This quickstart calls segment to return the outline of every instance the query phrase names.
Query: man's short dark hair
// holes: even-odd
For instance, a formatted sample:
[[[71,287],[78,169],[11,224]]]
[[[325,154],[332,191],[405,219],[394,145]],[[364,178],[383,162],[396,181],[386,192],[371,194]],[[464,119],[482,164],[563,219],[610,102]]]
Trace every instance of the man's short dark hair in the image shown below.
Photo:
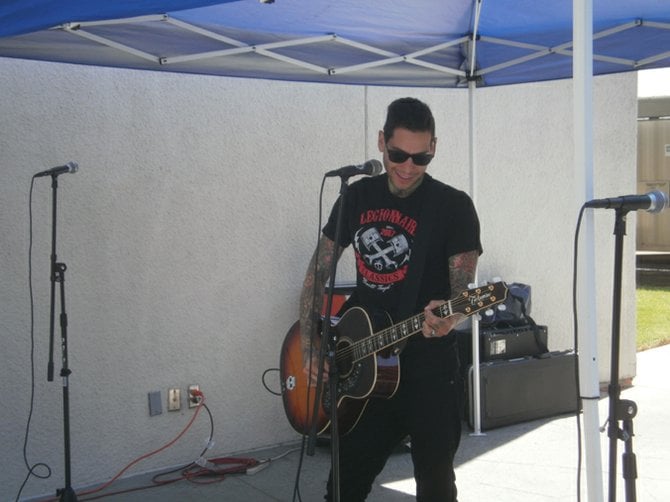
[[[422,132],[427,131],[431,133],[431,138],[435,138],[435,123],[434,118],[430,109],[426,104],[415,98],[408,97],[395,100],[388,106],[386,122],[383,129],[385,141],[388,142],[393,135],[395,128],[403,128],[413,132]]]

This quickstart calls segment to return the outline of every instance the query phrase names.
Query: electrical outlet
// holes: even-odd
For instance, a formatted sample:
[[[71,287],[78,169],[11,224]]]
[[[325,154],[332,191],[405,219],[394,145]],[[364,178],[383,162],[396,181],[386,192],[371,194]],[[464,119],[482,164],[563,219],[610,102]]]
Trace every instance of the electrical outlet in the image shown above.
[[[189,385],[188,390],[188,404],[189,408],[193,408],[198,406],[201,400],[202,399],[200,395],[195,395],[194,396],[193,391],[199,391],[199,385]]]
[[[176,388],[171,388],[168,392],[168,411],[176,411],[180,410],[181,406],[181,402],[180,389]]]

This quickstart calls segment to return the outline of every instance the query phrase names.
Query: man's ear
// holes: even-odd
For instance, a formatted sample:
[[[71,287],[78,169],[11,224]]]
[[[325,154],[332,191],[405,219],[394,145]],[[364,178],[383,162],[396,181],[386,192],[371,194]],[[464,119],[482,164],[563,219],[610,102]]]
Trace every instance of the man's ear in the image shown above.
[[[378,134],[378,149],[382,154],[385,150],[385,143],[384,134],[382,130],[380,130]]]

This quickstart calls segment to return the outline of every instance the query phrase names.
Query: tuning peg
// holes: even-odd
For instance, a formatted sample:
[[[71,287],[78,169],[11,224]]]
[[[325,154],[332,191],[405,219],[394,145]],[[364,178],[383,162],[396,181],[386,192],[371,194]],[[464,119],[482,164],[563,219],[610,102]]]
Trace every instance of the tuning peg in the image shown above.
[[[480,321],[482,320],[482,316],[478,313],[474,315],[473,318],[477,320],[475,321]]]
[[[477,287],[478,286],[474,283],[469,283],[468,285],[468,289],[473,289]]]
[[[487,317],[491,317],[495,314],[494,313],[493,309],[487,309],[484,313]]]
[[[494,283],[502,282],[502,278],[497,276],[492,278],[491,282]]]
[[[506,305],[501,303],[501,304],[498,305],[497,308],[499,311],[506,311],[507,309]]]

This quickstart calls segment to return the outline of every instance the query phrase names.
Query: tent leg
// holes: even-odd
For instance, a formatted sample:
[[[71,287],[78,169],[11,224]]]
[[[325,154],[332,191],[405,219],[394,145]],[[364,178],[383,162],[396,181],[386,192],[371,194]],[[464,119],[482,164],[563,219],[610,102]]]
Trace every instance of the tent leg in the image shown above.
[[[586,470],[588,497],[589,502],[602,502],[603,494],[599,428],[598,419],[599,376],[598,372],[596,310],[594,232],[593,215],[588,211],[585,215],[584,227],[585,251],[580,254],[580,262],[575,264],[581,279],[578,286],[578,292],[584,312],[579,320],[579,350],[580,396],[587,396],[583,401],[584,438],[586,454]],[[593,0],[573,0],[573,92],[575,176],[577,189],[576,195],[579,207],[586,200],[590,200],[593,195],[593,128],[592,124],[593,110],[592,88],[593,82]]]
[[[472,393],[473,429],[472,436],[483,436],[481,429],[481,397],[479,355],[479,324],[475,315],[472,320],[471,328],[472,340]],[[470,180],[470,195],[475,205],[477,201],[477,180],[475,148],[475,126],[474,122],[475,110],[475,102],[476,82],[472,79],[468,84],[469,112],[469,148]],[[475,274],[475,283],[478,283],[478,278]]]

